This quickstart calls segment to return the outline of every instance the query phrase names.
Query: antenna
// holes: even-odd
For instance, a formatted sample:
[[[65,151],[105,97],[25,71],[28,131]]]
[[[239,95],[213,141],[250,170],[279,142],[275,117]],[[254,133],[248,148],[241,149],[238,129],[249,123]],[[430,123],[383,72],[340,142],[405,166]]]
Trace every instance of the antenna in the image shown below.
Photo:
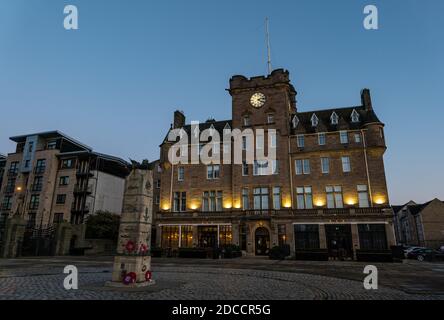
[[[267,16],[265,23],[266,21],[266,31],[267,49],[267,56],[268,74],[271,74],[272,70],[271,59],[271,52],[270,43],[269,26],[269,20]]]

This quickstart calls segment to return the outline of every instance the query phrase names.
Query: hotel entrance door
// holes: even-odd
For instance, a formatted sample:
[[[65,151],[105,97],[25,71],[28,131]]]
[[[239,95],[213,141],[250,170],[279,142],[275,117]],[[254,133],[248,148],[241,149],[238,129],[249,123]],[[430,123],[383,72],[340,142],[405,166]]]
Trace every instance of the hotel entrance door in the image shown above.
[[[255,252],[256,256],[265,256],[269,254],[270,242],[270,237],[268,229],[261,227],[256,230],[255,237]]]
[[[330,258],[343,260],[341,259],[353,258],[352,234],[351,233],[351,225],[325,225],[326,233],[326,237],[329,254]]]

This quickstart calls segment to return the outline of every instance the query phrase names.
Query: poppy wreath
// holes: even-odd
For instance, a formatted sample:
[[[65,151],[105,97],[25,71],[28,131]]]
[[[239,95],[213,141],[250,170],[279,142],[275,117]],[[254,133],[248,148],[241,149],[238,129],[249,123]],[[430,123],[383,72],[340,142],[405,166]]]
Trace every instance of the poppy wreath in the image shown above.
[[[125,249],[130,253],[132,253],[135,249],[135,245],[133,241],[128,241],[126,245],[125,244]]]
[[[147,281],[151,281],[152,277],[152,273],[151,271],[147,271],[145,274],[145,280]]]
[[[137,283],[136,282],[137,275],[133,272],[129,272],[131,273],[127,273],[123,279],[123,283],[126,285]]]
[[[145,244],[141,244],[139,250],[140,253],[142,254],[146,254],[148,251],[148,246]]]

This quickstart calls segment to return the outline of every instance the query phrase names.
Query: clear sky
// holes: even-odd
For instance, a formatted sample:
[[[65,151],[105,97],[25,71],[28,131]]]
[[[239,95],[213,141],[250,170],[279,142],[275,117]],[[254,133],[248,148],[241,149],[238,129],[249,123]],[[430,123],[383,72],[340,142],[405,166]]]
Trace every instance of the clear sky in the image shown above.
[[[372,90],[373,104],[380,119],[385,122],[388,148],[385,159],[391,202],[397,204],[413,199],[419,202],[438,197],[444,200],[444,98],[444,0],[341,0],[336,1],[314,0],[263,1],[253,0],[176,0],[156,1],[92,0],[0,0],[0,153],[13,152],[14,144],[7,139],[14,135],[57,129],[93,147],[97,151],[127,158],[155,160],[158,156],[160,144],[168,129],[175,109],[185,110],[187,121],[196,120],[205,121],[209,116],[221,120],[231,118],[231,100],[226,90],[230,76],[237,74],[252,76],[266,74],[266,57],[264,22],[266,16],[270,17],[273,68],[287,68],[298,93],[298,107],[300,111],[360,104],[360,90],[366,86]],[[368,4],[376,4],[379,10],[379,31],[368,31],[363,28],[363,7]],[[79,31],[66,31],[63,27],[63,7],[70,3],[79,8]]]

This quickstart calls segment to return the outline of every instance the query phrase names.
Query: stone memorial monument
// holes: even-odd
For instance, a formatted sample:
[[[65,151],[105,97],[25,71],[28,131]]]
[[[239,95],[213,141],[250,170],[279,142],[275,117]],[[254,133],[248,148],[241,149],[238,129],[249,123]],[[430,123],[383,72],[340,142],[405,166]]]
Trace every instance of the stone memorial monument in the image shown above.
[[[152,209],[153,193],[153,181],[152,172],[147,164],[140,164],[133,161],[131,172],[126,180],[122,214],[121,219],[117,249],[112,276],[112,281],[107,283],[106,286],[115,287],[142,287],[154,284],[151,271],[151,255],[150,257],[151,243]]]

